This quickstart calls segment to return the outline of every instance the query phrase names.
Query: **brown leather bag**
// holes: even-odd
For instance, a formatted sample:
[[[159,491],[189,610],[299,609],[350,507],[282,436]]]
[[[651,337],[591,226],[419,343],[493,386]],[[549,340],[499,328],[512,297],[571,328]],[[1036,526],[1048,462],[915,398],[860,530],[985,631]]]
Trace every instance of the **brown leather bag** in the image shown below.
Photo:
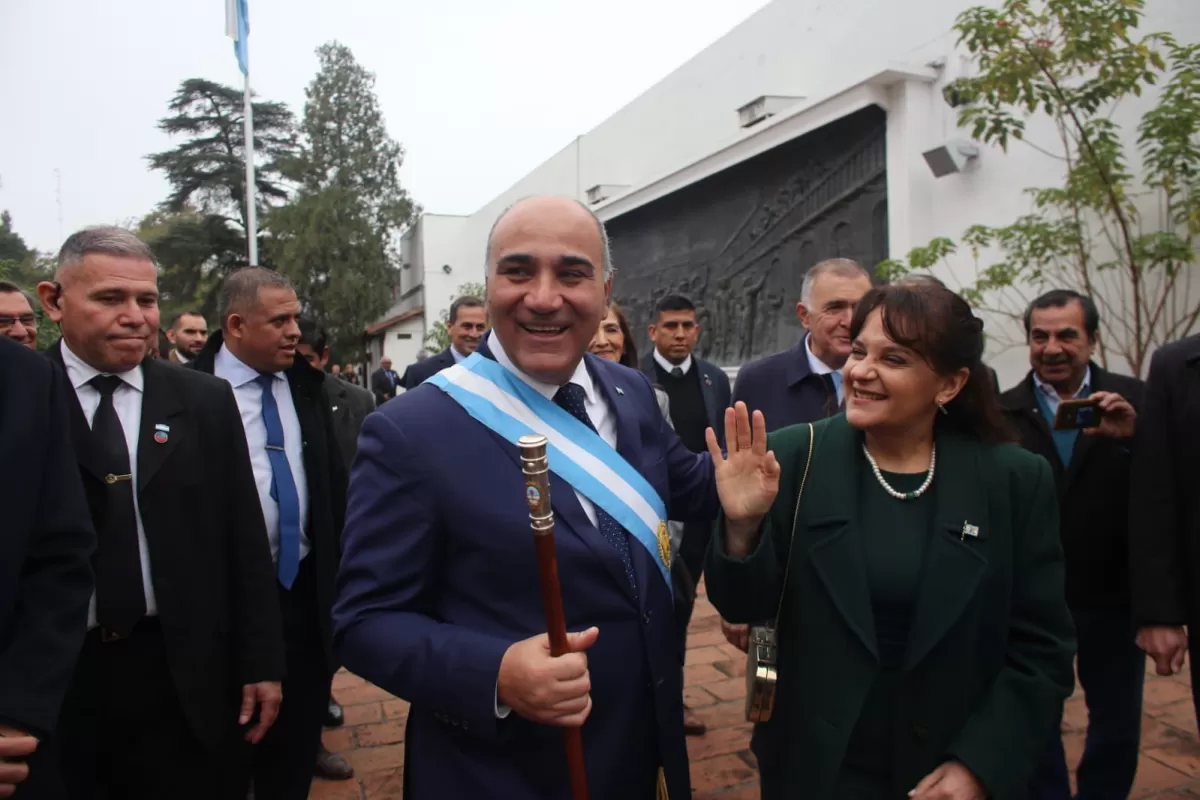
[[[814,426],[809,422],[809,444],[807,460],[796,500],[791,536],[777,611],[774,620],[770,623],[751,627],[749,633],[749,644],[747,652],[745,716],[748,721],[755,723],[766,722],[771,718],[774,706],[778,673],[778,649],[776,632],[783,606],[790,569],[799,510],[812,461],[814,446]]]

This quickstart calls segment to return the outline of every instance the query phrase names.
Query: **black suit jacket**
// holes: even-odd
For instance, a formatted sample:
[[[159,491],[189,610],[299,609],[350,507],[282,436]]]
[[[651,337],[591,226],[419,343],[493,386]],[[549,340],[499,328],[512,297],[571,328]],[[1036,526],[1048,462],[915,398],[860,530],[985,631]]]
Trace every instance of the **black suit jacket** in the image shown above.
[[[1050,432],[1053,420],[1045,420],[1035,395],[1036,390],[1031,374],[1000,398],[1012,427],[1023,447],[1044,457],[1052,466],[1060,509],[1060,528],[1066,563],[1066,597],[1073,609],[1124,609],[1129,607],[1129,537],[1131,441],[1080,433],[1069,464],[1062,464]],[[1142,403],[1143,383],[1139,380],[1105,371],[1093,363],[1091,367],[1091,391],[1116,392],[1138,409]]]
[[[184,711],[200,739],[214,751],[227,744],[236,724],[236,708],[243,684],[282,680],[284,669],[282,626],[269,547],[236,403],[229,384],[158,359],[148,358],[142,362],[144,382],[137,462],[137,502],[147,541],[159,618],[164,632],[169,668]],[[74,391],[70,391],[70,431],[94,523],[105,519],[106,488],[89,426]],[[61,341],[46,354],[62,370]],[[169,425],[167,441],[155,441],[155,424]]]
[[[90,560],[97,541],[70,442],[68,408],[70,390],[61,373],[39,355],[5,337],[0,337],[0,508],[4,517],[0,525],[0,721],[44,739],[53,732],[59,711],[85,633],[89,601],[94,589]]]
[[[422,361],[418,361],[408,366],[402,379],[403,385],[406,390],[414,388],[435,374],[455,364],[455,358],[449,346],[441,352],[427,358]]]
[[[371,390],[374,395],[377,406],[395,397],[397,388],[402,386],[402,379],[392,370],[385,370],[381,368],[371,374]],[[389,372],[392,380],[388,379]]]
[[[725,447],[724,412],[731,404],[731,386],[728,376],[721,368],[710,362],[698,358],[693,354],[693,366],[698,369],[708,424],[714,429],[720,446]],[[658,385],[659,381],[652,352],[641,358],[640,369],[649,378],[652,385]]]
[[[345,516],[345,501],[348,478],[338,445],[330,399],[325,389],[325,375],[297,353],[293,365],[286,372],[303,439],[304,462],[309,503],[309,514],[305,530],[311,546],[309,557],[314,559],[317,588],[318,618],[315,622],[319,625],[329,671],[333,673],[331,612],[335,591],[334,586],[340,558],[340,538]],[[221,331],[210,335],[203,352],[187,367],[213,375],[216,354],[224,343]],[[251,471],[249,485],[260,520],[262,513]],[[272,568],[271,588],[278,585]],[[240,414],[236,423],[241,430]]]
[[[1144,401],[1135,436],[1130,510],[1132,593],[1135,622],[1140,625],[1196,625],[1200,617],[1200,427],[1200,334],[1158,348],[1151,360]]]
[[[325,390],[329,398],[334,426],[334,435],[345,467],[348,472],[353,462],[357,446],[357,438],[364,420],[376,407],[373,393],[328,374],[325,377]]]
[[[812,372],[808,360],[804,337],[792,348],[757,360],[742,367],[736,377],[732,400],[745,402],[750,413],[758,409],[763,412],[768,432],[788,426],[816,421],[839,413],[839,403],[832,379]]]

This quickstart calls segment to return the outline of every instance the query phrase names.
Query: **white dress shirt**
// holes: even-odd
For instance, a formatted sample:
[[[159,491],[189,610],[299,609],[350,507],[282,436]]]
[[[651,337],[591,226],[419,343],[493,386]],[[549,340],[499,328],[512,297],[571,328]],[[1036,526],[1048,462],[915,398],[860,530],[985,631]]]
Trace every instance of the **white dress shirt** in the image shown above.
[[[653,358],[661,368],[665,370],[667,374],[671,374],[673,369],[677,367],[681,370],[683,375],[687,375],[693,363],[693,359],[691,353],[686,357],[684,361],[678,364],[673,364],[667,359],[654,347],[653,354]]]
[[[86,363],[73,353],[63,338],[61,351],[68,378],[75,391],[88,425],[92,426],[101,398],[99,391],[87,382],[100,375],[116,374],[122,381],[113,394],[113,405],[124,433],[131,467],[134,507],[145,602],[148,615],[156,615],[157,609],[150,564],[148,546],[139,507],[137,486],[138,474],[138,452],[144,385],[144,376],[140,366],[123,373],[102,373]],[[88,630],[97,627],[96,598],[94,592],[89,604],[88,619]]]
[[[599,435],[611,448],[616,449],[616,420],[603,397],[596,388],[582,358],[569,381],[582,387],[585,392],[585,411]],[[498,338],[493,331],[488,340],[489,347],[497,362],[507,369],[540,394],[552,401],[560,386],[544,383],[529,376],[517,368],[508,356]],[[592,524],[598,526],[598,518],[593,503],[582,494],[576,491],[576,496]]]
[[[810,370],[813,374],[820,375],[830,374],[833,380],[839,406],[844,400],[844,389],[841,371],[829,367],[814,354],[811,348],[811,334],[805,336],[805,350]]]
[[[270,494],[273,473],[267,447],[267,434],[262,411],[262,387],[257,381],[261,373],[244,364],[223,343],[215,358],[214,374],[231,384],[243,424],[252,468],[269,538],[272,557],[277,565],[280,545],[280,519],[278,503]],[[272,393],[277,405],[284,435],[284,449],[291,471],[299,500],[300,536],[300,560],[310,552],[310,543],[306,533],[309,502],[303,456],[303,443],[300,425],[286,373],[273,373]]]
[[[459,363],[468,357],[468,355],[460,353],[456,346],[452,344],[449,348],[455,363]]]

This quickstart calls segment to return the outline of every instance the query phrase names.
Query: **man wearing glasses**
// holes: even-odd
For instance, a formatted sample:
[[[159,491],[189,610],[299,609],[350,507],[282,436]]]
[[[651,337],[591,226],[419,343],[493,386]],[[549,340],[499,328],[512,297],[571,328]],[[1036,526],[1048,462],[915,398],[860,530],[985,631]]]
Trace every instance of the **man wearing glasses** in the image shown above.
[[[30,301],[18,286],[8,281],[0,280],[0,336],[5,336],[31,349],[36,349],[37,341],[37,320]]]

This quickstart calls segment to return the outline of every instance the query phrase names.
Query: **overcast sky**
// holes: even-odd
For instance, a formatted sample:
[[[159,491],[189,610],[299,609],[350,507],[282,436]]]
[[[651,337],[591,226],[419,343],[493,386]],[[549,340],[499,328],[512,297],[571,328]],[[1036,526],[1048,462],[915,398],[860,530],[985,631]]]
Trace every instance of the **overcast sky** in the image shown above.
[[[333,38],[349,46],[362,65],[374,72],[389,131],[407,150],[401,180],[428,212],[472,213],[572,140],[596,125],[761,7],[767,0],[503,0],[249,0],[251,78],[256,95],[288,103],[299,116],[306,88],[316,69],[315,47]],[[85,225],[129,221],[147,213],[166,193],[165,181],[148,170],[143,156],[171,145],[155,126],[180,80],[197,76],[240,86],[241,77],[224,25],[224,0],[0,0],[0,208],[12,212],[14,227],[33,248],[56,250],[63,235]],[[56,172],[61,176],[61,230]]]

